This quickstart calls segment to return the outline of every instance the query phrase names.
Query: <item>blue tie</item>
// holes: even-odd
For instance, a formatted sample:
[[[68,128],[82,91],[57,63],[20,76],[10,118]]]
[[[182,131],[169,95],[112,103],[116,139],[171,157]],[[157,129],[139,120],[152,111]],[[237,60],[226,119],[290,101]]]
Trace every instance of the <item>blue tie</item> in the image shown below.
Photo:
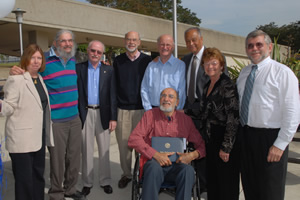
[[[244,92],[243,94],[241,107],[240,116],[240,121],[242,126],[247,125],[248,119],[249,108],[249,104],[252,92],[254,80],[255,80],[255,73],[258,67],[257,65],[253,65],[252,68],[252,69],[246,81],[245,86]]]

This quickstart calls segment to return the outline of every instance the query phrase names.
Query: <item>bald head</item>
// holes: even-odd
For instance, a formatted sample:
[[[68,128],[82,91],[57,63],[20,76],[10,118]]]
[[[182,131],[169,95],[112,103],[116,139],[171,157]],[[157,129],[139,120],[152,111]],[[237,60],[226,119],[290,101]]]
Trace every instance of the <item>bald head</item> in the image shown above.
[[[174,49],[174,41],[172,36],[168,34],[164,34],[164,35],[159,36],[157,40],[157,44],[158,50],[160,54],[160,58],[163,63],[167,62],[171,56]]]

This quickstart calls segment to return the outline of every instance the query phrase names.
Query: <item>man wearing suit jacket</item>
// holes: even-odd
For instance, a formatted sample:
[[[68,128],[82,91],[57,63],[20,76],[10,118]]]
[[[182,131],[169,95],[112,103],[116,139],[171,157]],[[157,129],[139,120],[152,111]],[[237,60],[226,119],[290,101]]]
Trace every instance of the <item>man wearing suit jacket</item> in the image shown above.
[[[184,34],[186,45],[188,49],[191,53],[185,55],[182,59],[186,65],[186,77],[187,89],[186,87],[187,95],[186,102],[184,108],[185,113],[192,118],[195,125],[204,140],[207,141],[207,135],[200,131],[200,121],[199,117],[200,105],[200,100],[202,96],[204,85],[209,81],[209,77],[205,74],[204,69],[200,65],[203,53],[205,48],[203,45],[203,38],[201,35],[200,29],[197,27],[193,27],[186,30]],[[200,189],[201,193],[206,191],[206,163],[205,158],[200,159],[196,161],[199,178],[200,185]],[[195,65],[195,71],[192,73],[193,62]],[[189,86],[192,82],[193,86]],[[193,80],[191,81],[192,76],[193,76]],[[193,73],[194,75],[190,76]]]
[[[79,97],[79,113],[83,125],[82,134],[82,176],[83,188],[81,194],[87,196],[90,192],[90,190],[93,186],[93,165],[94,143],[94,137],[96,137],[98,147],[99,159],[99,179],[100,187],[103,188],[105,193],[109,194],[113,192],[111,185],[111,177],[109,153],[110,141],[110,132],[115,130],[117,122],[117,108],[115,82],[114,68],[112,67],[101,63],[100,60],[103,54],[105,48],[102,42],[94,40],[90,42],[87,49],[88,55],[88,61],[76,65],[77,78]]]

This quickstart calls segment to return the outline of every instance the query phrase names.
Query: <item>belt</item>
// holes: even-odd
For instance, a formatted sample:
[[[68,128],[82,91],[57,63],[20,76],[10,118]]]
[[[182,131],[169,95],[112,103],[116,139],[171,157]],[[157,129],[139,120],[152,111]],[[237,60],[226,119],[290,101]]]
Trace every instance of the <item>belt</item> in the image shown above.
[[[101,107],[98,105],[89,105],[85,108],[94,109],[99,109]]]
[[[244,125],[243,128],[246,129],[260,130],[280,130],[280,128],[259,128],[253,127],[246,125]]]

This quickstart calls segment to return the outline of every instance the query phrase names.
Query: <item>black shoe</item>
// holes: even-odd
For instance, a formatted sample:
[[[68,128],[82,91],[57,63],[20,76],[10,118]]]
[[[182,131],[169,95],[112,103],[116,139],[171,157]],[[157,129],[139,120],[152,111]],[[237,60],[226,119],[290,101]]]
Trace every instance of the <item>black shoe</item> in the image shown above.
[[[99,187],[103,188],[105,193],[110,194],[114,191],[113,190],[111,186],[109,185],[104,185],[106,186],[101,186]]]
[[[204,189],[200,188],[200,194],[205,193],[203,192],[207,192],[207,188],[202,188]]]
[[[119,180],[118,185],[118,187],[121,188],[125,188],[127,185],[132,179],[128,178],[125,176],[124,176]]]
[[[71,198],[75,200],[84,200],[85,199],[83,195],[80,195],[82,194],[78,191],[77,190],[74,194],[70,195],[65,194],[64,197]]]
[[[82,192],[81,190],[81,195],[86,196],[89,194],[92,187],[83,187]]]

